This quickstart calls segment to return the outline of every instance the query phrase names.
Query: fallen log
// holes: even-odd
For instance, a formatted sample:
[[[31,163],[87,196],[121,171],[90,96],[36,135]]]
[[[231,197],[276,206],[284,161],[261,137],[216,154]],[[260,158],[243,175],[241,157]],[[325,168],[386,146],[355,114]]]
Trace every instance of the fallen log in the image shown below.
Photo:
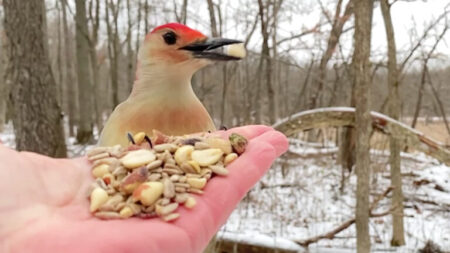
[[[354,126],[355,122],[355,109],[350,107],[331,107],[329,108],[322,108],[305,111],[292,115],[280,121],[273,125],[274,128],[288,136],[307,130],[318,128],[331,127]],[[382,133],[395,136],[405,141],[407,146],[423,152],[428,155],[447,165],[450,165],[450,151],[444,147],[444,145],[426,136],[422,133],[412,128],[381,113],[371,112],[372,124],[374,129]]]

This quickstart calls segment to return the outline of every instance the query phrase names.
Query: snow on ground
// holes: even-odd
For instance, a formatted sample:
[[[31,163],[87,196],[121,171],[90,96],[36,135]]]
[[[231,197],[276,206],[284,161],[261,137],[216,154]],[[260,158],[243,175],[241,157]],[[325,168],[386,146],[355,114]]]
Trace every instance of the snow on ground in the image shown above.
[[[350,174],[342,194],[340,192],[341,168],[337,166],[332,147],[314,150],[324,156],[308,159],[302,158],[279,159],[263,179],[256,185],[233,213],[227,223],[223,226],[219,235],[225,238],[233,237],[260,245],[261,238],[271,238],[266,241],[276,248],[293,249],[292,240],[302,240],[328,232],[354,216],[356,177],[354,173]],[[371,218],[370,225],[373,252],[410,252],[422,247],[428,239],[436,243],[443,249],[450,249],[450,167],[441,165],[435,160],[422,155],[403,154],[404,159],[402,167],[405,200],[405,217],[406,245],[396,249],[390,247],[392,225],[390,216]],[[356,243],[355,225],[337,234],[334,240],[323,240],[310,245],[310,251],[321,252],[335,252],[338,248],[342,252],[354,252]],[[374,173],[371,179],[372,184],[371,191],[372,199],[386,189],[390,184],[388,164],[388,157],[380,151],[373,151],[371,168]],[[297,141],[290,149],[296,153],[309,154],[314,152],[310,146],[302,146]],[[374,213],[380,213],[389,209],[390,202],[388,198],[381,201]]]
[[[292,139],[290,149],[293,155],[278,159],[266,175],[248,194],[233,213],[228,221],[221,229],[218,236],[226,239],[303,252],[304,249],[293,241],[302,240],[328,232],[354,216],[356,177],[354,173],[346,174],[347,179],[341,195],[341,169],[336,163],[336,148],[328,145],[324,147],[317,144],[310,144]],[[373,252],[411,252],[423,247],[427,240],[431,240],[445,250],[450,249],[450,168],[423,154],[402,154],[403,187],[405,198],[405,225],[406,245],[396,249],[390,248],[391,230],[391,216],[371,218],[370,225]],[[388,162],[388,152],[372,150],[372,162],[371,195],[373,199],[390,185]],[[310,252],[354,252],[356,243],[355,225],[337,234],[333,240],[322,240],[315,244],[310,244]],[[7,124],[4,132],[0,133],[0,140],[4,145],[14,148],[14,136],[12,126]],[[79,156],[85,152],[86,146],[76,145],[74,137],[67,140],[69,157]],[[390,202],[388,198],[381,201],[374,213],[379,213],[389,209]]]

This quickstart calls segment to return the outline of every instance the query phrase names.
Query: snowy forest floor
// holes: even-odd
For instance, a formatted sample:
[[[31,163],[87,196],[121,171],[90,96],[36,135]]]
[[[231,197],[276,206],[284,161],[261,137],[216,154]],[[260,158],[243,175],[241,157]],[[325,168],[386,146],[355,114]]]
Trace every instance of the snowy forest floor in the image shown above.
[[[341,169],[336,162],[336,148],[322,148],[293,140],[291,143],[289,153],[278,160],[264,177],[246,196],[219,232],[219,238],[294,251],[303,251],[304,248],[295,243],[330,231],[354,216],[356,179],[354,171],[346,174],[345,187],[341,191]],[[406,245],[398,248],[390,247],[392,228],[391,215],[370,219],[370,230],[373,252],[416,252],[429,240],[435,243],[443,250],[450,250],[450,168],[420,153],[410,154],[402,154],[402,167],[405,214],[404,221],[405,227]],[[371,162],[371,200],[389,187],[390,183],[388,156],[387,152],[372,150]],[[339,233],[331,240],[325,239],[309,246],[311,252],[354,252],[356,243],[355,225],[351,225],[349,228]],[[14,147],[14,136],[12,126],[7,124],[4,132],[0,134],[0,141],[10,147]],[[70,157],[82,155],[88,146],[75,145],[72,137],[66,141]],[[390,195],[379,203],[375,213],[380,213],[390,208]]]

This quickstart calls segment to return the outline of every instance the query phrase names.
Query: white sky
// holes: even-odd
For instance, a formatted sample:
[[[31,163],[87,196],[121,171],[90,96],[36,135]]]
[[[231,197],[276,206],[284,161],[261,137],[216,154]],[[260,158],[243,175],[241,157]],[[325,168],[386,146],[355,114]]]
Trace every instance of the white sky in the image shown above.
[[[391,9],[399,60],[399,62],[404,58],[406,53],[423,33],[425,27],[443,13],[446,6],[450,10],[450,0],[431,0],[425,1],[417,0],[413,2],[401,1],[396,2]],[[282,12],[278,33],[278,40],[299,33],[303,30],[313,28],[323,17],[319,5],[319,0],[285,0],[283,4],[288,11]],[[239,15],[227,19],[224,35],[231,38],[245,38],[245,29],[242,23],[246,20],[252,20],[257,10],[257,3],[245,6],[238,0],[225,0],[222,11],[226,17],[228,13],[234,13],[238,10],[243,14],[250,13],[254,15]],[[302,43],[297,40],[281,44],[280,51],[290,48],[296,48],[290,52],[297,62],[301,63],[309,60],[312,52],[320,54],[319,50],[324,50],[330,26],[328,25],[320,29],[324,33],[320,35],[309,35],[302,38]],[[384,25],[379,4],[376,2],[374,11],[372,37],[372,58],[377,61],[385,58],[386,40]],[[197,8],[189,9],[190,15],[193,11],[197,17],[196,21],[188,18],[188,24],[202,31],[209,31],[209,15],[205,1],[194,0],[192,4]],[[436,51],[440,56],[440,60],[430,63],[436,66],[450,66],[450,31],[448,31],[439,45]],[[341,37],[342,52],[347,56],[351,55],[352,47],[353,32],[351,31]],[[429,37],[424,44],[424,48],[430,49],[436,37],[442,30],[445,20],[441,20],[436,30],[431,31]],[[261,44],[260,28],[259,24],[249,47],[259,52]],[[323,5],[333,16],[337,0],[322,0]],[[353,19],[346,23],[347,28],[353,25]],[[415,28],[415,35],[411,38],[410,33]],[[321,38],[318,45],[316,38]],[[450,22],[450,16],[446,19]]]
[[[406,53],[423,33],[425,27],[443,13],[445,7],[450,8],[450,1],[446,0],[438,0],[422,1],[418,0],[413,2],[400,1],[395,3],[391,9],[399,60],[400,61],[404,58]],[[372,44],[372,56],[373,60],[379,60],[386,57],[385,54],[387,48],[384,24],[379,5],[377,2],[373,15]],[[290,21],[285,22],[285,27],[292,27],[291,31],[285,28],[285,32],[280,31],[280,37],[287,37],[298,32],[293,32],[297,23],[301,23],[301,26],[308,29],[318,23],[321,16],[321,12],[318,4],[318,0],[311,0],[305,5],[308,12],[304,13],[300,13],[293,18],[296,22]],[[326,35],[319,46],[314,40],[314,36],[308,36],[303,39],[308,46],[305,50],[301,50],[296,54],[299,62],[310,57],[312,51],[325,48],[326,38],[330,29],[329,25],[321,29]],[[439,63],[439,66],[448,66],[450,63],[450,31],[448,31],[436,49],[436,53],[440,54],[441,60],[433,64]],[[344,55],[350,56],[352,50],[352,40],[353,32],[349,32],[341,37],[341,43]],[[428,39],[424,42],[424,47],[428,49],[432,46],[438,34],[442,31],[445,20],[441,20],[436,30],[431,31]],[[324,5],[333,16],[336,0],[321,0]],[[411,29],[416,29],[414,37],[410,37]],[[353,25],[353,20],[350,20],[345,27],[349,27]],[[292,41],[289,46],[298,45],[298,41]],[[450,16],[446,19],[450,22]]]
[[[412,2],[404,0],[400,0],[392,6],[392,16],[396,38],[399,62],[404,58],[406,53],[423,33],[424,27],[443,13],[446,6],[450,10],[450,0],[417,0]],[[304,30],[314,27],[317,23],[325,21],[320,9],[319,0],[284,0],[282,13],[279,18],[278,40],[300,33]],[[257,0],[214,0],[215,3],[221,3],[221,12],[224,22],[223,36],[229,38],[244,39],[258,10]],[[314,53],[317,58],[325,48],[330,25],[325,25],[320,29],[322,33],[309,35],[302,37],[301,41],[297,39],[284,43],[277,50],[282,53],[285,49],[291,48],[289,54],[293,56],[294,60],[302,65],[311,59],[311,54]],[[386,58],[386,42],[384,26],[378,1],[376,2],[373,19],[372,42],[372,60],[378,61]],[[199,30],[208,35],[210,30],[209,23],[209,14],[206,1],[202,0],[189,0],[187,25]],[[172,1],[155,2],[157,9],[153,9],[149,18],[149,23],[153,26],[175,21]],[[431,66],[450,66],[450,32],[449,30],[435,52],[440,55],[440,60],[431,62]],[[342,51],[345,57],[351,56],[353,45],[353,31],[342,35],[341,41]],[[248,47],[253,50],[260,51],[261,43],[260,26],[259,23]],[[435,40],[435,38],[442,30],[445,20],[441,20],[436,30],[432,31],[424,44],[424,48],[429,49]],[[337,0],[320,0],[332,16],[334,12]],[[126,30],[126,12],[124,8],[118,22]],[[353,20],[349,20],[344,29],[353,26]],[[416,28],[416,35],[412,38],[410,34],[412,28]],[[179,10],[183,0],[176,0]],[[132,15],[136,16],[137,7],[132,11]],[[69,1],[73,11],[75,10],[73,2]],[[122,0],[121,9],[125,7]],[[46,0],[51,4],[54,0]],[[344,1],[343,9],[348,1]],[[446,21],[450,22],[450,15]],[[144,30],[140,32],[142,38]]]

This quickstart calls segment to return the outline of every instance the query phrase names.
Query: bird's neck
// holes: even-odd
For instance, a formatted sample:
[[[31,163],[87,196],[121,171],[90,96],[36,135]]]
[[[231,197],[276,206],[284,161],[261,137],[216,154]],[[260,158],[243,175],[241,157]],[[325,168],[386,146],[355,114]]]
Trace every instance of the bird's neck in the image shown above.
[[[185,73],[175,66],[153,66],[142,66],[138,67],[134,84],[128,100],[136,101],[140,101],[148,103],[165,104],[170,103],[173,105],[178,105],[182,106],[188,103],[199,102],[192,88],[191,83],[192,73]]]

